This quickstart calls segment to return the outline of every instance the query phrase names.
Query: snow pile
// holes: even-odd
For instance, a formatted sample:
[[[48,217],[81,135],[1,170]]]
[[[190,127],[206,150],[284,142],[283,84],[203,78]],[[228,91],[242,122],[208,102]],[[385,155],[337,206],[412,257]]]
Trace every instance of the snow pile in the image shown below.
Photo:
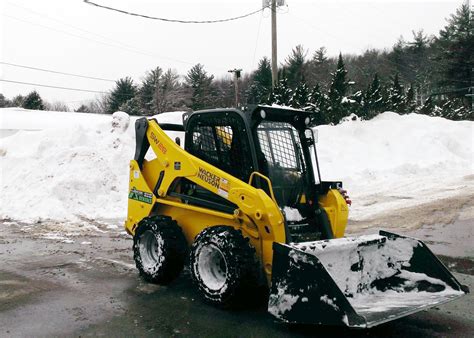
[[[114,219],[118,225],[127,216],[128,165],[135,151],[134,128],[135,119],[122,112],[117,112],[113,116],[76,113],[33,111],[15,108],[0,109],[0,152],[1,182],[0,219],[11,219],[29,222],[49,219],[57,221],[78,221]],[[318,126],[319,140],[318,147],[321,172],[323,180],[342,180],[354,203],[350,211],[350,220],[359,220],[389,210],[474,191],[473,159],[474,123],[465,121],[457,122],[414,114],[400,116],[394,113],[384,113],[369,121],[349,120],[337,126]],[[182,112],[156,115],[157,120],[166,123],[182,123]],[[293,218],[298,219],[297,213],[286,210]],[[169,133],[173,138],[183,134]]]
[[[0,110],[2,137],[0,143],[1,188],[0,219],[9,219],[20,220],[28,223],[48,220],[77,222],[108,219],[120,224],[126,216],[129,167],[129,162],[133,157],[135,149],[134,122],[126,113],[117,112],[112,115],[106,115],[37,111],[10,108]],[[183,113],[177,113],[174,121],[180,121]]]
[[[116,130],[120,132],[123,132],[127,130],[129,126],[130,122],[130,117],[127,113],[119,111],[116,111],[112,116],[112,122],[111,122],[113,130]]]
[[[297,222],[303,220],[303,218],[298,209],[293,208],[286,206],[283,208],[283,212],[284,210],[286,220],[290,222]]]
[[[474,191],[474,122],[466,121],[452,121],[441,118],[415,114],[403,115],[386,112],[369,121],[348,120],[336,126],[318,126],[318,155],[322,180],[341,180],[353,202],[350,212],[350,220],[363,220],[384,212]]]

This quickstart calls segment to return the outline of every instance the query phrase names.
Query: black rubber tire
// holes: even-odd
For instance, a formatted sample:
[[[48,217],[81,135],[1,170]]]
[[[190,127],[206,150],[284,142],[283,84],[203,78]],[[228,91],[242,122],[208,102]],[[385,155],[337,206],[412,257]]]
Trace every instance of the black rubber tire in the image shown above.
[[[133,249],[136,266],[141,276],[146,280],[153,283],[162,284],[167,284],[174,280],[180,273],[183,268],[186,256],[187,246],[185,238],[181,229],[176,222],[167,216],[152,216],[142,219],[139,223],[133,238]],[[150,245],[156,245],[156,250],[151,250]],[[152,244],[148,245],[145,241]]]
[[[204,299],[212,304],[222,308],[233,308],[242,306],[256,288],[258,283],[258,264],[255,257],[255,250],[249,243],[248,238],[244,238],[241,232],[231,227],[225,226],[214,226],[203,230],[196,238],[192,246],[190,256],[190,270],[193,281]],[[209,278],[216,280],[212,272],[213,269],[207,257],[203,258],[208,251],[217,252],[225,263],[219,266],[225,265],[225,273],[221,273],[221,282],[217,283],[213,288],[209,286]],[[210,278],[202,275],[212,275]]]

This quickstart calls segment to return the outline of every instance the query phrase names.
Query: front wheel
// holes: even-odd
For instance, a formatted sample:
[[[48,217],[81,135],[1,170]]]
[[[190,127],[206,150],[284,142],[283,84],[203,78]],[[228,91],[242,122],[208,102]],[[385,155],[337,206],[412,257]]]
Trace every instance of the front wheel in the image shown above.
[[[167,284],[176,278],[183,268],[187,248],[185,239],[181,229],[174,220],[166,216],[151,216],[143,219],[139,223],[133,239],[133,245],[134,259],[141,276],[147,281],[159,284]]]
[[[255,258],[255,249],[249,244],[248,239],[243,237],[241,232],[230,227],[226,226],[215,226],[203,230],[197,237],[191,249],[190,262],[190,269],[193,280],[202,296],[208,301],[213,304],[222,307],[233,307],[240,304],[250,293],[257,285],[258,265]]]

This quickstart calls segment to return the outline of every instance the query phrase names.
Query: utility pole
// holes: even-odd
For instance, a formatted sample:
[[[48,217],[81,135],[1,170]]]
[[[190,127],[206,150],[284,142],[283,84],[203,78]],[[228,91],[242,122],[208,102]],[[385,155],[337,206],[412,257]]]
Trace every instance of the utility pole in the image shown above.
[[[241,76],[242,69],[235,69],[237,68],[227,71],[234,74],[234,81],[235,99],[235,107],[237,108],[239,105],[239,89],[238,82],[239,84],[239,79]]]
[[[272,47],[272,88],[274,88],[278,80],[277,57],[277,33],[276,12],[277,6],[276,1],[278,0],[271,0],[271,13]]]

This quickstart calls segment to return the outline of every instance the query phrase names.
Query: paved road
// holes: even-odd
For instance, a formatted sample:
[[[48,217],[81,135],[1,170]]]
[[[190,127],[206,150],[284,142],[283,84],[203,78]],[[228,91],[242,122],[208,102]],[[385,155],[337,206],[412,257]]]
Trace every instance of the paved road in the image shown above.
[[[74,237],[74,243],[62,243],[60,239],[40,238],[43,225],[29,227],[13,222],[0,221],[0,321],[0,337],[23,336],[137,336],[166,337],[175,336],[204,337],[301,337],[309,336],[330,337],[362,336],[427,337],[437,336],[472,337],[474,330],[474,311],[472,294],[451,303],[379,326],[370,330],[350,330],[339,328],[290,326],[276,322],[266,313],[264,304],[256,305],[250,310],[232,312],[220,310],[204,304],[195,292],[187,272],[170,286],[163,287],[145,283],[137,275],[131,256],[131,239],[119,230],[109,230],[103,233],[95,232],[88,236],[80,235]],[[431,237],[433,248],[443,254],[442,258],[450,267],[460,281],[474,290],[474,257],[458,257],[460,252],[450,252],[446,247],[460,248],[455,243],[434,241]],[[472,234],[473,219],[464,219],[463,227],[456,223],[445,229],[449,233],[466,230]],[[472,248],[472,240],[464,236],[462,244]],[[417,230],[420,237],[429,236],[431,231]],[[460,241],[453,234],[451,240]]]

